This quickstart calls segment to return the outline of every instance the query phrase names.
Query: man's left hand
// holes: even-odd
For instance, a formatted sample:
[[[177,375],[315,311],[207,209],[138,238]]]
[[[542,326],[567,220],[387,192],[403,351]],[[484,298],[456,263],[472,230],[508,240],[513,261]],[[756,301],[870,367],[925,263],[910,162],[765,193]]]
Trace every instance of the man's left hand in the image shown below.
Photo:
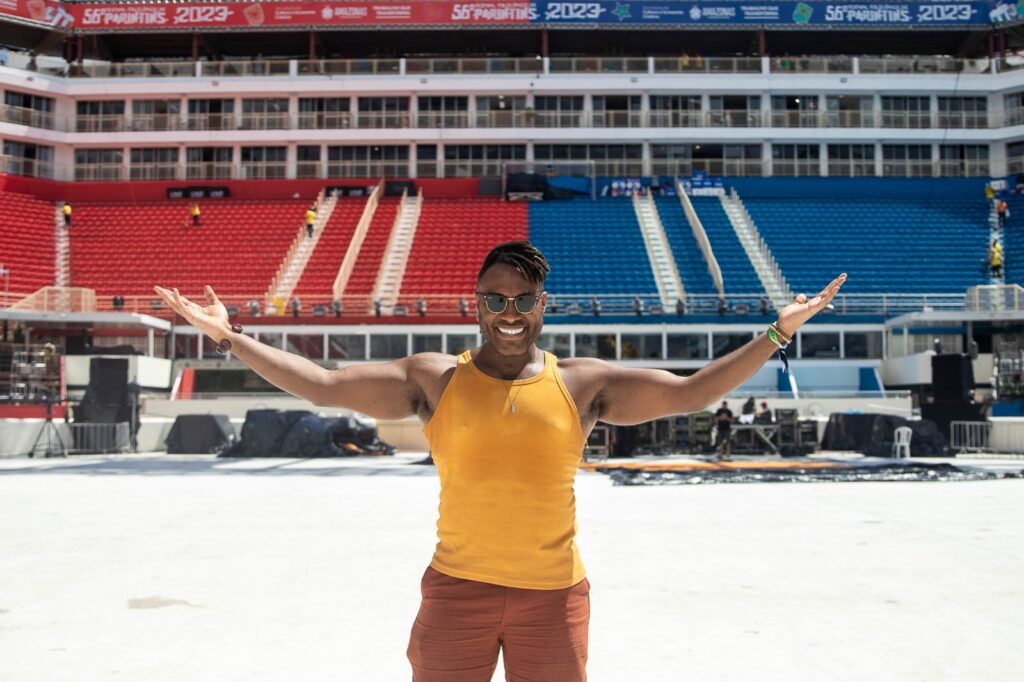
[[[836,295],[847,278],[846,273],[842,273],[813,298],[809,299],[805,294],[799,294],[794,301],[779,311],[778,324],[783,333],[792,338],[797,330],[801,326],[830,303]]]

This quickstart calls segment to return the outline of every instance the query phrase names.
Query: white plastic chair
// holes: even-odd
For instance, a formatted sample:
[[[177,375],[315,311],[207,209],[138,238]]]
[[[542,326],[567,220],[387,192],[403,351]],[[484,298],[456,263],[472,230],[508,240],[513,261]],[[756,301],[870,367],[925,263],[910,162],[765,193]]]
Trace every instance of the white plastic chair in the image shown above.
[[[899,458],[904,457],[911,458],[910,446],[912,434],[912,429],[906,426],[902,426],[895,429],[895,439],[892,448],[892,456]]]

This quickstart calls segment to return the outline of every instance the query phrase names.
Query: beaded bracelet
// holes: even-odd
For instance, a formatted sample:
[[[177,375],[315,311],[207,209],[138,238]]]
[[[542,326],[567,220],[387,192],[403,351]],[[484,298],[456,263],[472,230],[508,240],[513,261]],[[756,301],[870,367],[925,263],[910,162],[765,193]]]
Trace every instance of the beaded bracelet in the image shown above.
[[[226,337],[217,344],[215,351],[219,354],[225,355],[229,352],[232,346],[231,341]],[[232,323],[229,330],[237,334],[242,333],[243,327],[238,323]]]
[[[783,365],[784,372],[788,373],[789,369],[788,359],[785,352],[785,348],[791,343],[792,339],[786,335],[778,328],[777,324],[773,323],[769,325],[766,333],[770,341],[778,347],[779,358]]]

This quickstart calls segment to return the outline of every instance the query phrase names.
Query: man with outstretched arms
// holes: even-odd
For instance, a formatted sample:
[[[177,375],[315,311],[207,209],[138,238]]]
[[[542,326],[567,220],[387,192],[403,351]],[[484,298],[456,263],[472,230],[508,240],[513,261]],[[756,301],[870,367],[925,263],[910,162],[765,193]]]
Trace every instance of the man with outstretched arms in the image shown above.
[[[366,363],[329,371],[304,358],[261,343],[240,333],[210,287],[205,288],[206,305],[189,301],[177,291],[156,287],[157,293],[180,315],[277,387],[317,405],[348,408],[384,420],[417,415],[422,422],[441,481],[437,547],[422,580],[422,602],[409,640],[408,655],[416,682],[490,681],[502,648],[508,680],[585,681],[590,587],[574,540],[576,528],[573,481],[587,437],[597,421],[626,425],[703,409],[742,384],[780,348],[786,345],[800,326],[830,302],[846,279],[842,274],[811,300],[802,294],[780,312],[778,321],[751,342],[686,378],[662,370],[625,368],[593,358],[560,359],[536,347],[547,299],[543,284],[550,269],[543,255],[528,241],[501,243],[486,256],[477,279],[476,305],[483,345],[457,356],[426,352],[385,363]]]

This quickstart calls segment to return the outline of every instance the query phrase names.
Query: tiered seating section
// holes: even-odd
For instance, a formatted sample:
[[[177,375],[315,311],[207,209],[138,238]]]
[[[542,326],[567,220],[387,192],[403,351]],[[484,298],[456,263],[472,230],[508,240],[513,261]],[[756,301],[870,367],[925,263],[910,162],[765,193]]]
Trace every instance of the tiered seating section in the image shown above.
[[[989,233],[986,208],[982,200],[948,200],[938,196],[928,199],[846,199],[802,197],[798,198],[744,199],[747,209],[794,291],[817,292],[842,270],[850,276],[843,293],[963,293],[967,287],[988,283],[984,268]]]
[[[677,197],[660,197],[656,199],[657,208],[687,294],[713,294],[717,293],[705,260]]]
[[[475,289],[477,275],[484,257],[495,245],[508,241],[528,239],[528,208],[522,202],[504,202],[496,198],[449,199],[437,198],[424,201],[407,267],[402,281],[401,292],[402,296],[441,294],[454,294],[470,296]]]
[[[177,287],[187,295],[200,294],[204,284],[211,284],[220,296],[260,296],[266,290],[300,228],[308,201],[247,201],[210,200],[200,203],[202,226],[192,228],[187,203],[162,202],[122,204],[76,204],[74,210],[71,237],[72,261],[72,285],[96,289],[98,295],[151,295],[153,284]]]
[[[595,201],[584,200],[568,201],[533,202],[529,206],[530,238],[545,255],[552,268],[547,284],[547,291],[552,294],[631,294],[657,298],[657,287],[632,203],[627,199],[603,199]]]
[[[333,284],[337,276],[341,264],[350,245],[351,240],[366,205],[366,198],[343,197],[338,199],[332,214],[326,225],[293,293],[300,298],[321,299],[331,300]]]
[[[28,294],[54,283],[55,273],[55,256],[54,235],[55,205],[51,202],[18,193],[0,192],[0,263],[10,273],[9,292],[20,294]]]
[[[344,296],[359,295],[372,295],[383,257],[401,201],[400,197],[385,197],[380,200],[368,231],[362,245],[352,273],[343,292]]]

